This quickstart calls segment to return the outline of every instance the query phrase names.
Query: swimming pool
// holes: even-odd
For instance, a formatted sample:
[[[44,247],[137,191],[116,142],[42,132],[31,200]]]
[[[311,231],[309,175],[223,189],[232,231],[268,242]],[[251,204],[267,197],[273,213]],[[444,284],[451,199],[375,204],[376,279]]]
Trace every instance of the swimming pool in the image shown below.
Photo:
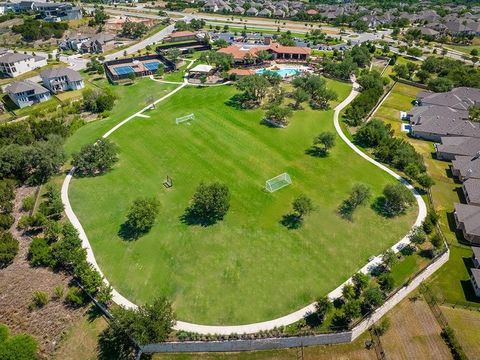
[[[298,69],[294,68],[284,68],[276,70],[272,70],[264,68],[263,68],[256,70],[256,74],[263,74],[266,72],[273,72],[277,74],[283,78],[292,76],[299,75],[300,73],[300,71]]]

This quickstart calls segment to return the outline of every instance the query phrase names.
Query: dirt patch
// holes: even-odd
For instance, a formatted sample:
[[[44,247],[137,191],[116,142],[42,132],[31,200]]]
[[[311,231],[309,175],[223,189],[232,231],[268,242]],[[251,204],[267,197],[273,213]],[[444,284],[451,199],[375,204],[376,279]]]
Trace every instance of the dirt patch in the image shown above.
[[[423,300],[412,301],[409,299],[404,299],[389,315],[392,326],[390,330],[382,337],[382,343],[388,358],[392,360],[399,359],[414,359],[418,360],[425,359],[439,360],[444,359],[451,359],[451,354],[440,334],[441,329],[427,304]]]
[[[22,213],[20,209],[23,198],[34,194],[36,188],[26,187],[17,188],[14,209],[15,222],[11,230],[13,235],[19,240],[19,252],[11,265],[0,271],[0,316],[1,322],[9,326],[13,333],[27,332],[31,334],[38,340],[41,358],[49,358],[63,335],[69,328],[73,321],[81,317],[86,309],[78,309],[74,310],[65,306],[62,300],[52,300],[43,308],[31,311],[29,307],[32,301],[32,296],[35,291],[44,291],[52,296],[56,286],[63,286],[66,291],[70,278],[61,273],[55,273],[45,268],[31,268],[27,260],[28,247],[32,239],[17,230],[16,225]]]

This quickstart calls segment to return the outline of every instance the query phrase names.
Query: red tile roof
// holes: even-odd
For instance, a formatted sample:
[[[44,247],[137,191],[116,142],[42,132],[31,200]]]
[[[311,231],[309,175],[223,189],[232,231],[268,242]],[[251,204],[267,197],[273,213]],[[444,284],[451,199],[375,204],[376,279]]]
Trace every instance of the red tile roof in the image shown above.
[[[292,46],[283,46],[277,43],[273,43],[266,47],[261,47],[243,48],[238,45],[231,45],[225,48],[219,49],[218,52],[229,54],[233,56],[235,60],[242,60],[249,54],[255,56],[258,51],[264,50],[273,52],[278,53],[286,54],[311,55],[311,48]]]

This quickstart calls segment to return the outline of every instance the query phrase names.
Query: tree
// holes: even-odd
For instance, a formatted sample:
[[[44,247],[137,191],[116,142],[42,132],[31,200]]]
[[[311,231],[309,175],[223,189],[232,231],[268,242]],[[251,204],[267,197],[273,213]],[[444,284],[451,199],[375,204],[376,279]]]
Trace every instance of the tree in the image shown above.
[[[386,267],[391,268],[397,261],[397,257],[393,250],[389,249],[383,253],[382,258],[383,263]]]
[[[425,172],[417,177],[417,181],[419,184],[421,186],[426,189],[428,189],[435,185],[435,181],[428,175]]]
[[[161,76],[162,78],[165,72],[165,68],[163,63],[159,63],[159,65],[156,71],[156,76],[161,78]]]
[[[135,200],[131,206],[127,215],[126,228],[126,233],[127,237],[138,238],[140,235],[148,232],[154,224],[160,208],[160,203],[156,198],[152,197],[153,198],[139,198]]]
[[[422,84],[423,84],[427,83],[430,78],[430,73],[429,73],[426,71],[421,69],[417,71],[416,75]]]
[[[28,260],[32,266],[47,266],[45,267],[53,266],[54,263],[48,242],[43,238],[35,237],[30,244],[28,254]]]
[[[393,67],[393,71],[397,74],[396,75],[401,78],[408,79],[410,78],[410,75],[407,66],[404,64],[397,64]]]
[[[167,50],[166,51],[166,55],[165,53],[166,58],[176,64],[181,54],[180,50],[177,48],[172,48]]]
[[[98,6],[100,7],[95,7],[92,21],[88,24],[92,26],[97,25],[103,25],[109,17],[109,15],[107,14],[102,6]]]
[[[301,109],[301,104],[309,99],[309,95],[305,90],[301,88],[298,88],[294,91],[293,96],[294,101],[295,99],[294,108],[297,109]]]
[[[209,184],[201,182],[197,188],[194,194],[187,216],[202,224],[209,225],[223,219],[230,207],[230,193],[227,185],[216,182]]]
[[[399,183],[395,184],[390,184],[386,185],[383,191],[384,199],[385,199],[383,209],[386,215],[391,216],[395,216],[404,213],[409,207],[415,203],[415,198],[412,192],[403,185]]]
[[[356,272],[352,277],[352,282],[354,287],[357,294],[357,296],[361,294],[363,290],[367,287],[370,281],[370,276],[361,272]]]
[[[34,360],[38,359],[37,354],[37,343],[35,339],[30,335],[26,334],[20,334],[12,336],[9,335],[9,330],[6,325],[0,324],[0,359],[5,360]]]
[[[114,93],[110,90],[92,89],[85,89],[82,93],[84,106],[85,110],[90,111],[94,113],[100,113],[112,109],[115,101],[115,97]]]
[[[356,298],[357,296],[355,289],[355,287],[351,284],[348,283],[344,285],[342,291],[342,296],[344,299],[345,300],[350,300]]]
[[[18,252],[19,246],[18,240],[13,237],[11,233],[0,230],[0,268],[6,267],[8,265],[12,262]]]
[[[422,227],[420,226],[418,226],[413,229],[409,235],[409,240],[413,243],[419,245],[424,243],[427,238],[426,234]]]
[[[268,121],[273,123],[281,127],[284,127],[288,125],[288,118],[292,115],[292,111],[289,108],[274,104],[274,105],[270,106],[266,113],[265,112],[265,117]]]
[[[364,292],[364,298],[363,305],[367,311],[370,311],[379,306],[383,304],[384,300],[384,296],[381,290],[378,286],[369,286]]]
[[[468,110],[469,116],[469,120],[473,121],[474,122],[480,122],[480,106],[476,105],[471,105]]]
[[[327,313],[332,307],[332,303],[328,297],[324,295],[324,297],[319,298],[315,304],[315,308],[316,314],[320,322],[323,322]]]
[[[473,48],[470,52],[470,55],[475,56],[479,56],[479,50],[477,48]]]
[[[72,164],[76,169],[76,174],[83,176],[95,176],[103,174],[111,169],[114,164],[119,160],[117,155],[118,149],[114,143],[107,139],[102,138],[98,140],[93,144],[86,145],[81,148],[80,152],[73,154]]]
[[[256,74],[243,77],[238,81],[236,82],[236,86],[239,90],[244,92],[243,97],[246,102],[250,104],[248,107],[252,107],[252,105],[258,105],[266,95],[269,88],[270,84],[266,78],[260,75]]]
[[[442,237],[438,234],[440,233],[435,233],[430,239],[431,244],[433,245],[435,249],[440,249],[443,247],[444,243]]]
[[[390,124],[386,124],[382,121],[378,119],[373,119],[360,127],[354,136],[354,140],[359,144],[364,147],[376,147],[386,142],[393,136],[393,132]]]
[[[44,201],[40,204],[39,208],[39,212],[49,219],[58,220],[61,218],[64,207],[59,189],[52,184],[47,184],[47,190],[44,196]]]
[[[392,291],[394,287],[394,280],[393,276],[389,273],[386,272],[381,274],[378,278],[378,282],[382,291],[386,293],[388,293]]]
[[[127,359],[135,353],[136,347],[134,340],[141,345],[152,343],[164,342],[168,337],[175,323],[174,314],[170,302],[165,298],[157,298],[150,304],[144,305],[135,310],[119,307],[111,310],[114,321],[109,322],[108,327],[100,334],[99,344],[101,358],[106,359]]]
[[[125,21],[122,27],[121,35],[133,39],[141,38],[140,37],[147,33],[148,29],[146,25],[142,23],[138,23],[130,21]]]
[[[444,77],[440,77],[433,79],[428,82],[428,88],[433,91],[438,92],[446,92],[451,91],[454,85],[453,82],[449,79]]]
[[[301,195],[294,199],[292,206],[294,211],[300,219],[307,215],[312,211],[313,211],[313,204],[310,198],[309,198],[305,195]]]
[[[346,302],[343,307],[345,317],[348,322],[351,322],[352,320],[361,316],[361,305],[359,300],[358,300],[353,299]]]
[[[329,150],[335,146],[335,134],[331,132],[323,132],[318,135],[318,136],[314,138],[314,146],[319,154],[324,155],[328,154]]]

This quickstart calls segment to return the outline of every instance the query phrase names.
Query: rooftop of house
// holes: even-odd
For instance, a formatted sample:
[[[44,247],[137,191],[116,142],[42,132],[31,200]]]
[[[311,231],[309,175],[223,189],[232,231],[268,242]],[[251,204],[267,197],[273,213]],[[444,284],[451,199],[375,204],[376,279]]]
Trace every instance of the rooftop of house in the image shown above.
[[[44,79],[49,79],[49,80],[61,77],[66,77],[70,81],[81,81],[82,79],[80,73],[72,69],[65,67],[61,67],[57,68],[53,68],[47,69],[40,73],[41,78]]]
[[[472,275],[471,275],[474,279],[478,286],[480,286],[480,269],[472,268],[470,270]]]
[[[436,105],[446,107],[448,107],[459,110],[468,110],[468,108],[477,103],[480,103],[480,89],[473,88],[469,87],[457,87],[448,92],[440,93],[422,92],[417,95],[417,100],[422,106],[429,105]]]
[[[480,179],[475,179],[471,178],[464,181],[463,185],[468,196],[470,200],[470,202],[479,203],[480,203]]]
[[[480,206],[470,205],[464,204],[460,204],[456,203],[455,206],[455,213],[458,219],[463,225],[466,233],[470,235],[476,236],[480,236]]]
[[[193,36],[197,35],[193,32],[189,31],[176,31],[178,32],[174,32],[169,35],[170,38],[175,38],[182,37]]]
[[[480,150],[480,139],[476,138],[461,136],[462,137],[450,136],[441,138],[441,143],[436,145],[437,151],[446,153],[457,154],[455,155],[475,156]]]
[[[13,82],[8,86],[5,89],[6,92],[10,94],[16,94],[29,91],[33,91],[35,95],[36,94],[42,94],[50,91],[47,90],[47,89],[40,85],[32,81],[28,80],[23,80],[25,81],[17,81]]]
[[[26,60],[33,58],[35,57],[33,56],[28,54],[8,52],[1,56],[0,57],[0,63],[13,63]]]
[[[452,161],[452,166],[454,170],[458,170],[462,177],[480,179],[480,158],[476,156],[475,157],[467,156],[455,156],[455,160]]]
[[[310,48],[294,46],[284,46],[277,43],[272,43],[269,45],[262,46],[260,45],[250,46],[242,44],[233,44],[225,48],[219,49],[218,52],[234,55],[232,56],[236,59],[244,59],[248,55],[255,56],[258,51],[264,50],[273,52],[277,53],[307,55],[311,54],[311,50]]]
[[[480,247],[472,246],[472,249],[474,257],[480,261]]]
[[[460,111],[446,107],[441,107],[434,105],[436,106],[416,107],[409,112],[410,117],[410,121],[413,127],[414,132],[420,132],[436,134],[440,136],[458,136],[480,138],[480,123],[475,123],[464,119],[468,118],[468,113],[465,111]]]

